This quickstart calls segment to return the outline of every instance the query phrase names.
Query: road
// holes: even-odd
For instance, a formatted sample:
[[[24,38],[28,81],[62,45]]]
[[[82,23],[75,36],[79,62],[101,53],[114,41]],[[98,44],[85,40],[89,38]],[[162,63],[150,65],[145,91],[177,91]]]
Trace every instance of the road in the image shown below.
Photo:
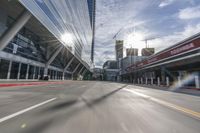
[[[0,132],[3,133],[200,133],[200,97],[196,96],[172,92],[129,85],[118,83],[88,81],[64,81],[66,82],[56,84],[29,86],[21,86],[0,88]]]

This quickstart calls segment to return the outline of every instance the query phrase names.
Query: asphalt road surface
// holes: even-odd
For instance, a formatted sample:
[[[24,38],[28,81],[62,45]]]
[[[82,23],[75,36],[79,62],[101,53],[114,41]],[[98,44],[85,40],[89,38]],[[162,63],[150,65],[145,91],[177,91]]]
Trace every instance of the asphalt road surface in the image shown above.
[[[0,88],[0,133],[200,133],[200,97],[196,96],[172,92],[141,87],[117,83],[106,82],[78,81],[65,81],[64,83],[44,85],[16,87],[10,87]]]

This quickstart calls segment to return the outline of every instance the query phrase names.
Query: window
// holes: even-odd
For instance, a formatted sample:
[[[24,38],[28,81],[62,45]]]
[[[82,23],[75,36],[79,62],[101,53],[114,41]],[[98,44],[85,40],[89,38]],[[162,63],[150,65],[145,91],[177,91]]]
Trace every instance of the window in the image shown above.
[[[23,64],[22,62],[21,66],[20,75],[20,79],[26,79],[27,65],[28,64]]]
[[[11,72],[10,75],[10,79],[17,79],[18,71],[19,67],[19,63],[15,62],[12,62]]]
[[[2,59],[0,59],[0,79],[6,79],[7,77],[8,70],[9,66],[9,61]]]

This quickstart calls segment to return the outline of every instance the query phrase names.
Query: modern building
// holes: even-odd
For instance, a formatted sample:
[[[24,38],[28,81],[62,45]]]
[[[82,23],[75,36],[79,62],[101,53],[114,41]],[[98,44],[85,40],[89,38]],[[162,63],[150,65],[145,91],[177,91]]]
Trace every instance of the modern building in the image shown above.
[[[103,78],[104,80],[109,81],[117,81],[118,79],[118,75],[119,71],[118,66],[118,62],[115,60],[110,60],[106,61],[103,65],[103,71],[104,69],[103,76],[104,74]]]
[[[0,3],[0,79],[7,79],[22,80],[43,78],[48,76],[52,79],[73,79],[81,75],[83,76],[90,71],[92,63],[91,57],[93,36],[94,36],[95,14],[95,0],[89,0],[78,1],[70,0],[61,0],[57,1],[47,0],[21,0],[15,1],[1,0]]]
[[[99,81],[103,80],[103,69],[101,68],[93,68],[93,72],[92,79],[95,80],[101,80]]]
[[[106,69],[117,69],[117,61],[115,60],[110,60],[106,61],[103,65],[103,68]]]
[[[127,48],[126,50],[126,54],[127,58],[129,56],[138,56],[138,49],[136,48]]]
[[[116,54],[116,58],[117,62],[120,58],[123,58],[123,40],[116,40],[115,49]]]
[[[128,66],[136,64],[137,62],[141,62],[143,60],[147,58],[147,56],[129,56],[125,57],[120,60],[119,75],[123,81],[123,77],[125,76],[121,76],[127,73],[127,70],[126,69]]]
[[[130,65],[125,69],[125,73],[122,73],[123,78],[130,82],[140,84],[145,84],[163,86],[168,86],[173,85],[173,87],[171,87],[176,89],[181,87],[184,88],[193,88],[200,89],[200,50],[199,52],[200,46],[200,33],[199,33],[190,37],[167,48],[162,50],[157,53],[147,57],[147,58],[134,64]]]
[[[90,22],[92,29],[92,38],[91,53],[91,58],[92,64],[94,61],[94,45],[95,37],[94,39],[95,35],[95,22],[96,18],[95,20],[96,12],[96,0],[87,0],[88,4],[89,13],[90,17]]]

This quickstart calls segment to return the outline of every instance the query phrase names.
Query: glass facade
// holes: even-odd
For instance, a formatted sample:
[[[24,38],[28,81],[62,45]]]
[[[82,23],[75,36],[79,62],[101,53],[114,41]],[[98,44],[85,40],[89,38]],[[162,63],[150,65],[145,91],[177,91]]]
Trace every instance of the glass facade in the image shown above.
[[[29,30],[27,28],[23,27],[12,40],[4,49],[4,51],[10,53],[20,56],[25,57],[25,58],[37,61],[44,63],[45,61],[44,49],[40,44],[39,46],[40,37],[35,34]],[[13,18],[9,17],[7,17],[7,27],[9,27],[13,24],[15,20]]]
[[[89,13],[90,19],[90,23],[92,28],[92,24],[95,19],[94,17],[96,16],[94,14],[95,10],[95,6],[94,8],[95,2],[95,0],[87,0]]]
[[[10,79],[17,79],[18,72],[19,68],[19,63],[15,62],[12,62],[11,72],[10,75]]]
[[[9,66],[9,61],[8,60],[0,59],[0,79],[7,79],[7,75]]]
[[[31,65],[29,65],[28,80],[29,79],[33,79],[34,72],[35,70],[34,71],[35,67]]]
[[[91,61],[90,57],[91,51],[92,37],[91,18],[88,7],[90,7],[87,0],[79,0],[81,1],[73,0],[49,0],[45,1],[41,0],[19,0],[21,4],[25,6],[46,28],[70,51],[78,58],[81,59],[89,65],[91,66]]]
[[[21,66],[20,75],[20,79],[26,79],[27,67],[29,66],[27,64],[23,64],[22,62]]]
[[[10,75],[9,79],[18,79],[18,78],[22,80],[29,79],[40,79],[44,72],[44,67],[40,67],[26,64],[22,63],[21,62],[21,66],[19,62],[17,62],[11,61]],[[9,68],[10,61],[2,59],[0,59],[0,79],[7,79]],[[50,69],[48,70],[48,74],[50,78],[50,79],[55,80],[61,80],[63,75],[63,72],[55,70]],[[69,79],[70,76],[70,74],[65,73],[65,79]],[[19,73],[19,77],[18,76]],[[67,77],[68,75],[69,77]]]
[[[39,77],[39,67],[35,67],[35,75],[34,79],[38,79]]]

